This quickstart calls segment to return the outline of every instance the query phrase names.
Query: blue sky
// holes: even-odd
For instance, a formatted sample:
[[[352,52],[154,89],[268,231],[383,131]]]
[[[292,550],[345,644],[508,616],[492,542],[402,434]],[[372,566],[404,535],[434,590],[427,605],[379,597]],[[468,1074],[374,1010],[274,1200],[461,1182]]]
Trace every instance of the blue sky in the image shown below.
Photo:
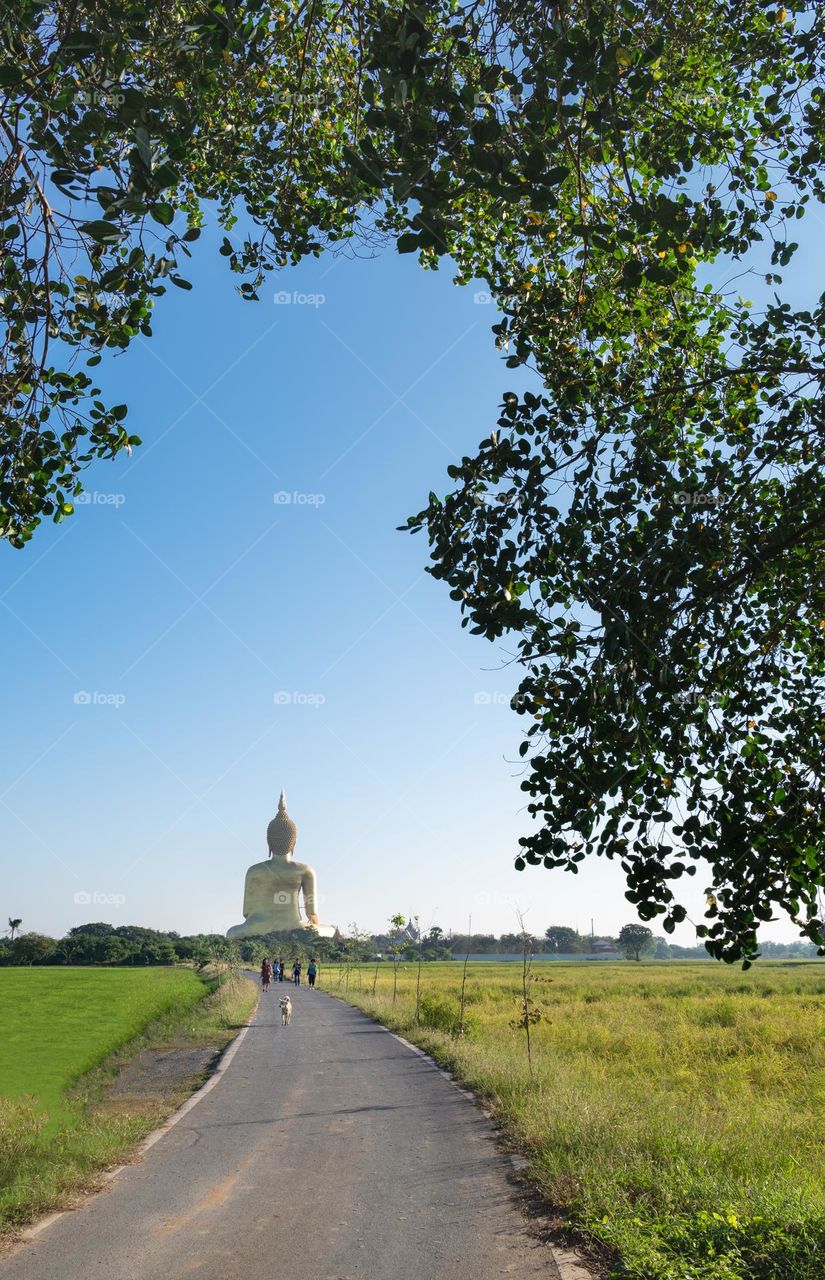
[[[24,928],[56,934],[91,918],[195,932],[239,923],[245,867],[266,854],[265,831],[283,785],[299,832],[297,855],[318,869],[322,922],[378,930],[395,911],[417,912],[425,925],[502,932],[516,929],[516,904],[535,933],[556,922],[613,932],[633,917],[618,869],[599,861],[580,875],[512,870],[518,837],[531,827],[519,786],[520,722],[506,704],[518,680],[504,650],[465,633],[445,587],[425,575],[426,541],[395,529],[447,485],[446,468],[493,428],[502,391],[526,384],[504,368],[492,345],[493,308],[474,289],[453,287],[448,269],[432,274],[391,250],[372,260],[321,258],[284,273],[266,288],[258,305],[241,302],[211,236],[197,246],[191,294],[174,290],[156,306],[155,337],[101,367],[106,392],[130,405],[129,425],[144,447],[87,473],[88,502],[63,526],[43,526],[23,553],[0,547],[3,696],[7,728],[0,749],[0,831],[5,863],[0,917],[23,916]],[[792,927],[777,924],[765,936],[792,939]],[[699,884],[686,899],[699,914]],[[687,926],[676,939],[694,941]]]

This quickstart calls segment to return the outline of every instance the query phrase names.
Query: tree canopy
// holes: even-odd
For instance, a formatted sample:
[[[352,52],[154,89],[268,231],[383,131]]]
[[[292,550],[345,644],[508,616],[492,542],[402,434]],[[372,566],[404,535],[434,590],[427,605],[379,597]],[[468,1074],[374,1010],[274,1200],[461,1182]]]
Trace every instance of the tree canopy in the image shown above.
[[[5,346],[2,376],[2,532],[21,546],[44,516],[68,516],[86,465],[140,443],[125,427],[126,405],[105,405],[85,369],[151,331],[151,308],[168,284],[190,288],[180,265],[211,211],[225,232],[221,249],[244,297],[254,301],[267,273],[331,246],[389,240],[430,268],[448,256],[458,282],[484,280],[499,309],[494,342],[520,383],[503,394],[497,425],[450,474],[455,487],[407,522],[430,537],[433,575],[446,581],[471,630],[495,641],[512,634],[523,677],[514,707],[527,721],[524,787],[539,828],[523,838],[518,866],[576,867],[592,854],[621,859],[635,909],[670,932],[687,916],[675,883],[700,867],[707,878],[705,936],[710,953],[729,961],[756,953],[758,924],[784,909],[805,937],[825,946],[822,698],[825,601],[821,478],[825,452],[821,407],[823,299],[796,311],[780,292],[798,221],[822,193],[821,17],[803,1],[597,0],[403,4],[391,0],[283,5],[250,0],[221,4],[27,0],[2,6],[6,52],[0,65]],[[738,291],[743,277],[771,292],[757,310]]]
[[[655,949],[656,943],[651,930],[646,926],[634,922],[625,925],[621,928],[618,939],[619,948],[623,951],[627,958],[639,962],[643,954],[651,954]]]
[[[575,929],[568,926],[557,926],[549,926],[545,932],[545,950],[551,953],[566,954],[578,952],[586,949],[586,944]]]

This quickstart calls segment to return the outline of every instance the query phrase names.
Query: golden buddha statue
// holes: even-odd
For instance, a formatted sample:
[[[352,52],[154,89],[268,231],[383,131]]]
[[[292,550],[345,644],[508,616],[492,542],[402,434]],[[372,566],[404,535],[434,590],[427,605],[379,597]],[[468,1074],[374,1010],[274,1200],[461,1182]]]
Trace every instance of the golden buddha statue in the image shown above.
[[[316,877],[313,867],[294,861],[293,853],[297,838],[297,826],[287,813],[285,796],[282,789],[276,815],[267,827],[268,860],[254,864],[246,873],[243,910],[244,922],[229,929],[226,938],[236,939],[260,935],[275,931],[283,931],[312,927],[320,936],[331,937],[336,933],[335,927],[319,925],[316,907]],[[303,919],[300,908],[301,893],[308,921]]]

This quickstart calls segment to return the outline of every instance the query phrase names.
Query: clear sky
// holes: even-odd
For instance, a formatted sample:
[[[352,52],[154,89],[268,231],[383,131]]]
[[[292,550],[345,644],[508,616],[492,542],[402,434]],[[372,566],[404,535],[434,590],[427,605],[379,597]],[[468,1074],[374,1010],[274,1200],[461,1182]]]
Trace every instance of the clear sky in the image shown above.
[[[535,933],[556,922],[611,933],[633,918],[619,869],[599,861],[579,875],[512,869],[518,836],[531,828],[519,787],[521,722],[506,705],[518,679],[505,649],[466,634],[445,586],[426,577],[427,543],[395,528],[449,485],[445,468],[492,430],[503,390],[524,388],[526,379],[505,369],[491,342],[494,309],[476,289],[453,287],[448,269],[431,274],[391,249],[372,261],[321,258],[272,279],[259,304],[241,303],[212,237],[205,237],[189,270],[193,293],[171,292],[156,305],[155,336],[101,367],[107,393],[130,404],[129,425],[144,447],[87,473],[88,502],[62,526],[44,525],[24,552],[0,547],[4,735],[0,747],[0,837],[3,865],[0,917],[23,916],[24,928],[56,934],[91,919],[181,931],[221,931],[240,921],[245,869],[266,854],[265,830],[283,785],[298,831],[297,856],[318,870],[321,922],[378,931],[397,910],[455,930],[513,932],[517,904]],[[699,916],[702,884],[686,885],[686,900]],[[763,936],[791,940],[794,929],[783,923]],[[675,940],[695,941],[686,925]]]

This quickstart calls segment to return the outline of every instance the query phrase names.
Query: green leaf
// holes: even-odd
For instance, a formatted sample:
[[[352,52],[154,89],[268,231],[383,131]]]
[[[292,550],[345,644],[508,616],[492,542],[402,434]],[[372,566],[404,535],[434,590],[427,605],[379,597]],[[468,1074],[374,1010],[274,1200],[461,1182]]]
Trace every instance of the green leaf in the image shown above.
[[[139,126],[135,130],[134,134],[135,144],[140,158],[147,169],[151,168],[152,160],[151,140],[147,129],[143,126]]]
[[[114,243],[121,240],[123,233],[117,224],[102,219],[82,224],[80,230],[99,243]]]
[[[64,35],[62,41],[63,48],[79,54],[93,52],[99,48],[101,38],[99,32],[88,30],[75,30]]]

